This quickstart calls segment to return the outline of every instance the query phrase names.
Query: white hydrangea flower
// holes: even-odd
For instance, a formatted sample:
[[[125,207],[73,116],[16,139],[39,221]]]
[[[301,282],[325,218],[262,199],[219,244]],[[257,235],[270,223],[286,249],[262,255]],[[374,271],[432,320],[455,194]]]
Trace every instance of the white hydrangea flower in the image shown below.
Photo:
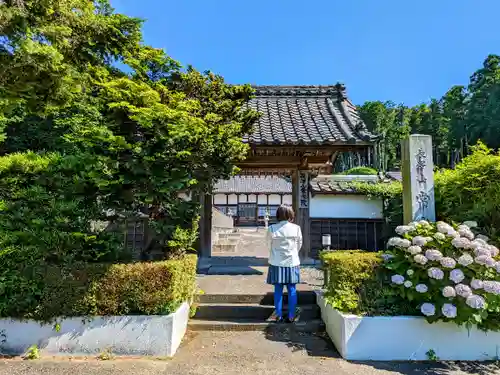
[[[431,316],[435,315],[435,307],[433,304],[429,303],[424,303],[423,305],[422,303],[421,309],[420,309],[423,315],[427,316]]]
[[[436,223],[436,225],[437,231],[446,235],[450,230],[453,230],[453,227],[452,227],[448,224],[444,222],[440,221]]]
[[[480,234],[476,236],[476,240],[482,240],[486,243],[490,240],[488,236],[481,234]]]
[[[444,316],[448,318],[455,318],[457,315],[457,308],[453,304],[445,303],[444,305],[443,303],[442,309],[441,309]]]
[[[396,227],[395,232],[400,235],[403,235],[413,230],[413,228],[407,225],[401,225]]]
[[[483,287],[486,292],[491,293],[495,295],[500,295],[500,282],[496,281],[492,281],[488,280],[483,282]]]
[[[410,276],[414,275],[414,270],[410,269],[408,269],[407,272],[406,272],[408,276]]]
[[[446,237],[443,233],[438,232],[434,234],[434,238],[439,241],[443,241],[447,238]]]
[[[415,236],[412,241],[412,244],[418,246],[425,246],[427,242],[428,242],[426,237],[420,236]]]
[[[393,275],[391,278],[391,280],[394,284],[401,285],[403,284],[405,280],[403,276],[401,275]]]
[[[453,229],[452,229],[448,231],[446,235],[448,236],[446,237],[455,238],[460,237],[460,234],[456,231]]]
[[[500,274],[500,262],[496,262],[494,266],[498,274],[499,272]]]
[[[482,280],[474,279],[472,279],[471,284],[472,289],[482,289],[484,285]]]
[[[422,248],[419,246],[413,245],[409,247],[408,247],[407,251],[412,255],[414,255],[418,254],[422,252]]]
[[[466,299],[466,304],[472,308],[477,309],[484,309],[486,305],[484,298],[478,295],[476,295],[470,294]]]
[[[456,294],[464,298],[466,298],[472,295],[472,291],[470,287],[464,284],[459,284],[455,286],[455,288]]]
[[[444,257],[440,259],[440,261],[441,265],[445,268],[453,269],[456,265],[456,261],[452,258],[448,257]]]
[[[416,230],[417,228],[417,224],[419,223],[415,222],[411,222],[407,225],[413,229],[411,230]]]
[[[444,272],[440,269],[436,267],[432,267],[428,269],[428,275],[429,277],[434,279],[441,280],[444,278]]]
[[[411,242],[409,240],[397,237],[392,237],[388,242],[388,246],[391,246],[405,248],[409,247],[411,244]]]
[[[384,261],[385,262],[389,261],[391,259],[395,257],[391,254],[381,254],[381,256]]]
[[[474,228],[478,226],[478,223],[475,221],[466,221],[462,224],[468,227],[469,228]]]
[[[428,226],[431,224],[427,221],[425,220],[421,220],[417,222],[419,223],[418,224],[422,225],[423,226]]]
[[[450,273],[449,279],[455,283],[456,285],[465,279],[465,276],[462,270],[458,269],[453,269]]]
[[[414,261],[419,264],[424,265],[428,262],[428,260],[425,256],[421,254],[418,254],[414,256]]]
[[[462,228],[458,230],[458,234],[463,237],[468,239],[469,240],[473,240],[474,238],[474,233],[469,229]]]
[[[428,291],[428,287],[424,284],[417,284],[415,288],[415,290],[419,293],[426,293]]]
[[[438,261],[442,258],[442,254],[439,250],[435,249],[428,249],[430,250],[426,250],[425,255],[428,260],[433,261]]]
[[[390,238],[387,244],[390,247],[396,246],[396,244],[402,239],[398,237],[393,237],[391,238]]]
[[[411,288],[413,285],[414,284],[410,281],[408,280],[404,282],[404,286],[407,288]]]
[[[487,257],[491,257],[491,253],[490,250],[484,247],[479,247],[474,250],[474,255],[475,253],[476,257],[483,256]]]
[[[495,257],[499,255],[499,249],[495,246],[491,245],[487,245],[487,249],[489,250],[492,257]]]
[[[456,296],[456,292],[454,288],[450,286],[445,286],[442,291],[442,295],[447,298],[451,298]]]
[[[465,253],[458,258],[458,263],[463,266],[467,266],[473,263],[474,261],[473,257],[469,254]]]
[[[467,238],[459,237],[455,237],[451,242],[451,243],[455,248],[462,249],[466,249],[470,247],[470,242]]]
[[[482,265],[490,267],[494,267],[496,262],[491,256],[492,255],[480,255],[475,258],[475,263],[481,265]]]

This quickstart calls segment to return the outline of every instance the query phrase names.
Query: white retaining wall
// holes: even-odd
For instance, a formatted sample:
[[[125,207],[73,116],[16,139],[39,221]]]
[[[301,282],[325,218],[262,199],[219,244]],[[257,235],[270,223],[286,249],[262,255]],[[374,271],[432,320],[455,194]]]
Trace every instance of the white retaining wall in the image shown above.
[[[342,313],[327,304],[320,292],[317,301],[321,309],[321,313],[328,334],[343,358],[350,360],[370,360],[381,361],[404,360],[429,360],[427,353],[432,349],[440,360],[459,360],[474,361],[495,360],[500,354],[500,332],[483,332],[474,327],[469,331],[464,327],[460,327],[453,323],[447,323],[441,322],[430,324],[422,317],[401,316],[391,317],[365,317]]]
[[[2,346],[2,352],[10,354],[23,354],[31,345],[37,345],[43,354],[60,355],[97,355],[102,352],[108,350],[117,355],[132,355],[173,356],[178,348],[186,331],[189,317],[189,304],[184,302],[175,313],[163,316],[125,316],[95,317],[89,322],[84,322],[82,317],[67,318],[60,322],[60,332],[55,332],[53,325],[41,325],[34,321],[23,321],[7,319],[0,319],[0,332],[4,332],[6,336],[6,341]]]

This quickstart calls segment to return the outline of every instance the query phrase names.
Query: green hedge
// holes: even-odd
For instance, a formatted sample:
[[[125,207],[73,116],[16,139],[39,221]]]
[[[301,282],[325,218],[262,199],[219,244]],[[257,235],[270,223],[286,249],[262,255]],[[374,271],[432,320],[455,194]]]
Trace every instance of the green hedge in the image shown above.
[[[75,316],[120,315],[157,315],[168,314],[176,310],[182,302],[191,300],[194,295],[197,257],[192,254],[181,259],[156,262],[121,264],[97,264],[79,263],[69,267],[47,267],[29,270],[17,275],[17,285],[3,286],[0,313],[0,317],[29,318],[45,322],[53,321],[59,318]]]
[[[321,253],[320,257],[324,267],[329,273],[328,283],[326,287],[326,299],[335,308],[341,311],[361,315],[381,316],[386,315],[412,315],[417,314],[410,305],[395,294],[389,283],[384,284],[384,277],[382,271],[382,260],[379,253],[364,252],[356,249],[356,251],[326,251]]]

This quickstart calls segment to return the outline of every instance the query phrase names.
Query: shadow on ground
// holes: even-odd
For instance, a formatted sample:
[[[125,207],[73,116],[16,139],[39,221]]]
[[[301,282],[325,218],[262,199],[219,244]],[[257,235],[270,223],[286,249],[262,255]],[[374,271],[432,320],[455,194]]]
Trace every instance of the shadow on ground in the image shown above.
[[[393,372],[401,374],[412,375],[446,375],[458,373],[464,373],[478,375],[484,375],[499,374],[500,366],[498,362],[384,362],[362,361],[348,361],[353,364],[369,366],[375,369]]]
[[[297,331],[292,326],[283,330],[281,327],[270,327],[266,330],[265,335],[266,339],[275,342],[285,343],[287,347],[291,349],[292,352],[299,351],[305,351],[310,356],[317,357],[340,358],[339,354],[334,347],[326,333],[321,332],[317,333],[309,333]]]

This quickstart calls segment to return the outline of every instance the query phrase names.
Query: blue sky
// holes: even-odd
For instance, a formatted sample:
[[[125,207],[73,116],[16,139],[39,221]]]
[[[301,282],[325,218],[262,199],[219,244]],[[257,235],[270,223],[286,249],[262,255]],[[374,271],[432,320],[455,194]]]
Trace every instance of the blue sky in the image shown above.
[[[144,38],[146,43],[166,50],[168,54],[185,65],[190,64],[200,70],[210,70],[222,75],[230,83],[275,84],[333,84],[339,81],[346,84],[350,98],[358,104],[368,100],[390,100],[412,105],[443,95],[453,84],[467,84],[470,76],[490,53],[500,54],[500,33],[497,28],[500,0],[231,0],[110,0],[118,12],[145,19]]]

